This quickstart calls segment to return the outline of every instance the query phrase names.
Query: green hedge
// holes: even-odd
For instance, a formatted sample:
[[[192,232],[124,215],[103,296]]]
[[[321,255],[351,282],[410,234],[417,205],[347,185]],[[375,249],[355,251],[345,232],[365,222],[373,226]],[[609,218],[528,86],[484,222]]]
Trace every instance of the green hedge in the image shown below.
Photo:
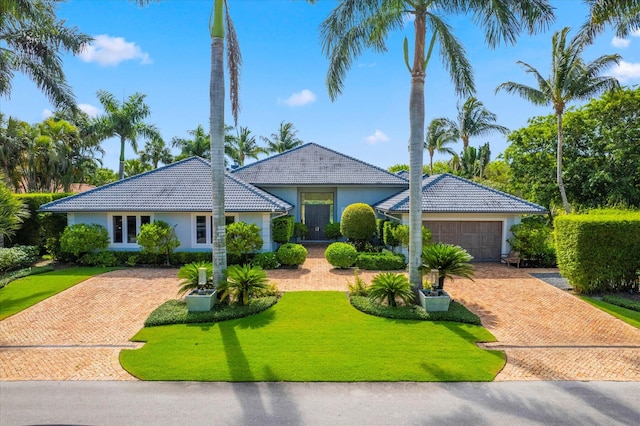
[[[640,312],[640,301],[633,300],[617,296],[611,295],[606,295],[603,297],[603,301],[608,303],[628,309]]]
[[[448,312],[436,312],[428,313],[422,307],[415,305],[393,307],[379,304],[368,297],[358,296],[350,296],[350,302],[355,308],[365,313],[376,316],[394,319],[440,321],[448,321],[472,324],[477,325],[481,325],[481,321],[479,317],[468,310],[463,305],[451,300]]]
[[[63,213],[38,213],[38,209],[44,204],[72,195],[71,193],[30,193],[28,194],[16,194],[17,198],[26,204],[27,208],[31,214],[29,218],[25,219],[22,226],[10,241],[12,245],[35,245],[44,249],[46,238],[58,238],[63,231],[67,224],[67,216]]]
[[[359,252],[355,265],[357,268],[365,270],[403,270],[406,266],[406,259],[404,254],[385,251],[379,253]]]
[[[558,264],[561,273],[578,292],[588,293],[631,290],[638,287],[638,272],[640,268],[640,212],[625,212],[617,211],[597,211],[586,214],[573,214],[560,216],[555,219],[555,234]]]
[[[288,242],[293,237],[295,224],[294,223],[294,217],[290,215],[279,217],[272,220],[272,237],[273,241],[280,244],[284,244]]]

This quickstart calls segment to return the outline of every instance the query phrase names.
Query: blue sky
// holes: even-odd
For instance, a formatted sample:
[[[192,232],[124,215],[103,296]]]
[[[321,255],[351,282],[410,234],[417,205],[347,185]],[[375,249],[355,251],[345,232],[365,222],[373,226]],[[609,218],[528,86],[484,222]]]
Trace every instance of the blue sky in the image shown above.
[[[409,118],[408,113],[410,78],[402,57],[402,40],[406,34],[411,42],[412,25],[388,38],[389,51],[384,54],[367,52],[357,60],[346,78],[344,93],[334,102],[330,102],[325,83],[328,60],[322,55],[318,27],[338,1],[321,0],[314,6],[302,1],[276,0],[228,0],[237,32],[244,62],[241,80],[241,111],[238,125],[247,127],[258,136],[270,136],[283,120],[293,122],[304,142],[315,142],[384,168],[397,163],[408,163]],[[200,124],[208,128],[209,104],[210,40],[207,29],[212,0],[168,0],[142,8],[123,0],[69,0],[58,9],[58,16],[96,39],[81,57],[64,56],[64,69],[79,103],[88,113],[101,113],[95,93],[102,88],[122,98],[137,92],[145,93],[152,113],[147,122],[157,125],[167,144],[174,136],[185,137]],[[499,123],[513,130],[525,126],[528,118],[551,113],[551,107],[535,107],[515,96],[504,93],[494,94],[495,87],[505,81],[535,84],[515,62],[522,59],[547,74],[552,32],[566,26],[577,29],[588,14],[582,0],[552,0],[557,12],[557,20],[547,32],[534,36],[523,35],[515,47],[486,48],[483,36],[466,17],[452,17],[448,20],[465,47],[474,69],[478,97],[489,110],[497,114]],[[585,54],[587,61],[603,54],[620,53],[624,60],[623,66],[609,71],[627,85],[640,84],[640,32],[624,40],[615,39],[609,32],[601,35]],[[33,123],[41,121],[52,108],[33,83],[20,75],[14,79],[11,99],[0,99],[0,112]],[[435,56],[426,72],[426,123],[438,116],[455,117],[457,99],[449,78]],[[506,138],[500,134],[470,140],[473,147],[490,141],[493,159],[507,147]],[[105,166],[117,170],[119,143],[115,139],[103,142]],[[126,158],[136,157],[128,147]],[[233,124],[228,113],[226,123]]]

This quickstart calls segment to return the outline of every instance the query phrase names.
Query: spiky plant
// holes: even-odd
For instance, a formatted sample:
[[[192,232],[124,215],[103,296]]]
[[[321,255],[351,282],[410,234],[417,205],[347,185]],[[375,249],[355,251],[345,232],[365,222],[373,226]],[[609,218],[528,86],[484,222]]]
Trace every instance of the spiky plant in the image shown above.
[[[218,285],[218,289],[221,293],[221,300],[228,298],[232,295],[238,301],[240,305],[244,305],[248,304],[250,296],[257,291],[264,290],[269,288],[269,283],[266,272],[260,266],[242,265],[231,265],[225,272],[226,280]]]
[[[385,298],[388,302],[388,305],[393,307],[397,306],[396,298],[400,298],[406,305],[414,300],[414,296],[411,285],[407,277],[403,274],[388,272],[377,274],[373,279],[369,291],[369,297],[374,300],[383,301]]]
[[[180,288],[178,294],[180,295],[192,290],[198,289],[199,268],[205,268],[206,272],[206,281],[205,288],[213,288],[212,280],[213,272],[212,262],[201,261],[198,261],[182,266],[179,270],[177,277],[182,279]]]
[[[423,271],[428,271],[432,269],[438,269],[439,273],[439,278],[438,289],[442,289],[446,278],[452,279],[456,276],[472,279],[474,272],[473,264],[468,263],[474,258],[463,248],[457,245],[438,243],[424,247],[422,254]]]

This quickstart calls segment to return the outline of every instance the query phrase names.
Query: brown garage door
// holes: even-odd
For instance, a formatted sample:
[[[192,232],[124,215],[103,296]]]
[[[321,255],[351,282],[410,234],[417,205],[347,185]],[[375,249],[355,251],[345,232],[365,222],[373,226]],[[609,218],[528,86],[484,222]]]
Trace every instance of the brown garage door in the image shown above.
[[[474,257],[474,261],[499,261],[501,254],[502,230],[502,222],[498,221],[423,221],[423,225],[427,228],[431,230],[434,242],[441,242],[458,245],[464,248]]]

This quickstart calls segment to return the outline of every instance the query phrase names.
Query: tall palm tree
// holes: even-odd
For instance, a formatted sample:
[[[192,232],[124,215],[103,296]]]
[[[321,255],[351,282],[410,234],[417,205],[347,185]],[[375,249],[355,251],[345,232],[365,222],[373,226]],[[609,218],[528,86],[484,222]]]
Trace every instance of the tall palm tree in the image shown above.
[[[171,146],[180,148],[181,152],[176,158],[175,160],[187,158],[193,156],[198,156],[204,158],[210,159],[211,147],[209,134],[205,132],[202,125],[198,125],[196,129],[188,131],[192,138],[188,139],[176,137],[172,138]]]
[[[89,36],[81,33],[74,27],[67,27],[64,20],[56,20],[55,11],[58,1],[54,0],[3,0],[0,4],[0,44],[1,48],[0,61],[0,96],[11,96],[11,82],[15,72],[20,72],[30,78],[56,107],[64,107],[77,110],[76,102],[71,89],[67,83],[62,67],[61,53],[70,52],[75,55],[80,53],[85,45],[93,39]]]
[[[445,17],[460,15],[469,16],[485,31],[487,44],[493,48],[501,43],[515,43],[518,34],[524,30],[533,33],[549,24],[553,18],[553,10],[547,0],[512,0],[492,1],[460,0],[342,0],[321,25],[321,35],[324,52],[330,61],[326,84],[332,101],[341,93],[346,73],[356,58],[368,47],[380,52],[387,51],[385,40],[390,31],[403,29],[408,15],[413,17],[414,48],[413,61],[410,65],[408,41],[404,43],[405,62],[411,76],[411,86],[409,104],[410,132],[409,144],[410,158],[410,224],[409,270],[410,280],[416,291],[421,285],[420,263],[421,243],[421,190],[424,136],[425,106],[424,86],[427,66],[436,41],[445,67],[449,73],[458,94],[469,95],[474,92],[472,71],[463,47],[453,33],[453,28],[446,22]],[[427,30],[434,32],[427,49],[426,38]]]
[[[265,137],[261,137],[262,140],[267,143],[266,150],[271,153],[281,153],[294,148],[303,144],[304,142],[300,139],[297,136],[298,131],[293,124],[294,123],[282,121],[277,132],[276,133],[272,133],[270,138]]]
[[[600,76],[601,72],[613,64],[617,64],[621,59],[620,55],[602,55],[591,62],[585,63],[581,55],[587,45],[587,41],[580,33],[568,42],[567,38],[570,28],[566,27],[560,31],[553,34],[552,41],[552,49],[550,75],[546,80],[537,69],[522,61],[516,62],[524,67],[525,71],[533,75],[537,83],[537,87],[511,82],[504,82],[496,88],[496,92],[503,90],[507,92],[516,94],[536,105],[552,105],[557,119],[557,181],[563,205],[568,214],[571,210],[566,196],[562,174],[562,160],[563,142],[562,123],[564,110],[567,104],[576,100],[586,100],[606,90],[619,89],[619,83],[617,79],[607,76]]]
[[[496,124],[497,116],[493,113],[486,109],[482,102],[478,100],[475,96],[470,96],[462,105],[458,104],[457,129],[458,136],[463,142],[463,150],[469,146],[469,141],[471,137],[482,136],[494,132],[498,132],[504,134],[508,133],[509,129],[503,126]]]
[[[433,158],[435,153],[455,155],[454,150],[446,145],[457,142],[458,138],[455,126],[446,118],[436,118],[430,122],[426,132],[426,139],[424,147],[429,153],[430,158],[429,163],[430,174],[433,174]]]
[[[169,164],[174,160],[169,149],[166,145],[163,139],[154,138],[146,142],[144,147],[140,155],[140,161],[144,163],[150,163],[153,169],[157,168],[159,163]]]
[[[585,0],[590,10],[588,20],[582,27],[580,32],[586,35],[591,41],[598,33],[601,33],[609,24],[613,27],[618,37],[625,37],[633,31],[640,30],[640,0]]]
[[[137,140],[140,136],[151,139],[156,138],[161,138],[159,132],[155,126],[144,121],[151,113],[149,106],[144,102],[146,95],[139,93],[135,93],[127,98],[127,100],[121,102],[116,99],[114,95],[101,89],[97,94],[98,99],[105,111],[105,114],[99,117],[94,121],[99,133],[103,139],[114,137],[119,137],[121,146],[119,164],[119,179],[124,179],[125,144],[129,140],[135,152],[137,152]]]
[[[258,156],[263,153],[267,153],[267,150],[257,144],[256,137],[252,135],[250,130],[246,127],[240,127],[240,129],[236,136],[229,139],[225,145],[225,154],[231,158],[238,166],[244,166],[246,158],[258,159]]]

